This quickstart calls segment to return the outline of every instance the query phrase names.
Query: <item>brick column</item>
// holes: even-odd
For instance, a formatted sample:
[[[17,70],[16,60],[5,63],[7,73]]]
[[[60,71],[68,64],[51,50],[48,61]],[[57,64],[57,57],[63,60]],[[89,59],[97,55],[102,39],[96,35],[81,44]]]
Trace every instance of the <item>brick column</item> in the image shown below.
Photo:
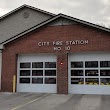
[[[13,54],[13,52],[9,53],[10,52],[4,52],[3,50],[2,57],[2,75],[1,86],[1,90],[4,92],[12,92],[13,90],[13,76],[14,74],[17,75],[17,58],[16,54]]]
[[[57,59],[57,93],[60,94],[68,94],[68,54],[66,53],[60,53],[62,54],[58,54]]]

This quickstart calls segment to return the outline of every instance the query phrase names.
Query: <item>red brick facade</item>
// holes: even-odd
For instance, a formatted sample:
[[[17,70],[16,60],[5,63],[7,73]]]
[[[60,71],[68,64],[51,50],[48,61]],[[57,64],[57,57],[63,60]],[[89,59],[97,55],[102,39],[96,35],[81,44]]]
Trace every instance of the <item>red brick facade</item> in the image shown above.
[[[98,29],[85,26],[78,24],[74,25],[62,26],[47,26],[32,33],[22,37],[12,42],[5,45],[5,48],[2,53],[2,91],[12,91],[12,87],[13,83],[12,79],[14,74],[16,75],[17,73],[17,55],[22,54],[28,54],[47,53],[53,53],[57,55],[57,93],[66,94],[68,93],[68,55],[69,53],[84,52],[93,52],[97,51],[106,52],[110,52],[110,33],[99,30]],[[54,46],[52,45],[39,47],[37,44],[39,43],[37,42],[44,42],[63,41],[72,41],[74,40],[88,40],[89,42],[88,44],[84,45],[71,45],[71,50],[67,51],[65,51],[65,45],[59,46],[63,49],[62,50],[58,51],[53,50]],[[61,61],[64,64],[62,65],[61,66]]]

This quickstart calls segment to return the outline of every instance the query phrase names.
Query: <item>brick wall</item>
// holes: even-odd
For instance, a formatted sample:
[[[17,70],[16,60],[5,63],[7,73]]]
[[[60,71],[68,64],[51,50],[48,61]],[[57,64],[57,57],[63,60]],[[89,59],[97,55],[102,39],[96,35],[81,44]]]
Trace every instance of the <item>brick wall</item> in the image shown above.
[[[2,91],[12,91],[12,78],[15,73],[16,76],[17,72],[17,55],[22,54],[28,54],[47,53],[53,53],[57,54],[57,91],[58,93],[67,94],[68,92],[68,55],[69,53],[84,52],[95,52],[97,51],[110,52],[110,33],[104,32],[100,30],[88,27],[78,24],[77,25],[59,26],[47,26],[39,30],[22,37],[12,42],[5,45],[5,49],[3,50],[2,61]],[[39,43],[37,42],[47,42],[60,41],[81,40],[79,39],[88,40],[89,40],[89,43],[85,45],[71,45],[71,50],[69,51],[65,51],[65,44],[61,46],[62,50],[58,51],[55,51],[53,48],[55,47],[51,44],[48,46],[43,46],[39,47],[37,44]],[[63,62],[63,65],[61,65],[61,62]]]

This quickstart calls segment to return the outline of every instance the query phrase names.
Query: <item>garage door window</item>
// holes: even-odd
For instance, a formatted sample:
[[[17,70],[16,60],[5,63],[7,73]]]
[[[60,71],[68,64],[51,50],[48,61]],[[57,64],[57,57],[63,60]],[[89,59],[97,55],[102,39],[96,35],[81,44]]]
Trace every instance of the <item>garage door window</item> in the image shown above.
[[[56,70],[45,70],[45,76],[56,76]]]
[[[19,78],[19,83],[28,84],[26,83],[39,84],[56,84],[56,62],[21,62],[20,65],[20,69],[19,73],[20,71]]]
[[[29,63],[20,63],[20,68],[30,68],[31,67],[31,63],[27,62]]]
[[[85,68],[97,68],[98,66],[98,61],[86,61],[85,64]]]
[[[103,76],[110,76],[110,70],[100,70],[100,75]]]
[[[20,70],[20,76],[30,76],[30,70]]]
[[[20,83],[30,83],[30,78],[20,78]]]
[[[56,84],[56,78],[45,78],[45,84]]]
[[[101,78],[101,85],[110,85],[110,78]]]
[[[93,85],[98,85],[99,83],[99,78],[86,78],[86,81],[85,79],[86,84]]]
[[[101,61],[100,63],[100,67],[106,68],[110,67],[110,61]]]
[[[84,84],[84,78],[71,78],[71,84]]]
[[[82,68],[83,66],[83,62],[71,62],[71,68]]]
[[[32,68],[43,68],[43,62],[33,62],[32,64]]]
[[[56,68],[56,62],[45,62],[45,68]]]
[[[71,76],[83,76],[83,70],[71,70]]]
[[[71,75],[70,73],[71,77],[70,77],[71,79],[71,84],[78,84],[93,85],[110,85],[110,61],[74,61],[76,62],[71,62],[70,67],[71,67],[70,71]]]
[[[43,70],[32,70],[32,76],[43,76]]]
[[[98,75],[98,70],[85,70],[85,76],[98,76],[99,74]]]
[[[32,83],[37,84],[43,84],[43,78],[32,78]]]

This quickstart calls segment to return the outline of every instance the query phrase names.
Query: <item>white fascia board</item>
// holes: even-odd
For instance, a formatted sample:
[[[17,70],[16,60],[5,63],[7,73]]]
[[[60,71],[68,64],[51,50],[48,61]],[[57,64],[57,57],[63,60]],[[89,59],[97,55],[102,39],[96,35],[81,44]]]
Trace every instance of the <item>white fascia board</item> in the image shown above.
[[[2,44],[0,44],[0,50],[3,50],[4,49],[4,45]]]

